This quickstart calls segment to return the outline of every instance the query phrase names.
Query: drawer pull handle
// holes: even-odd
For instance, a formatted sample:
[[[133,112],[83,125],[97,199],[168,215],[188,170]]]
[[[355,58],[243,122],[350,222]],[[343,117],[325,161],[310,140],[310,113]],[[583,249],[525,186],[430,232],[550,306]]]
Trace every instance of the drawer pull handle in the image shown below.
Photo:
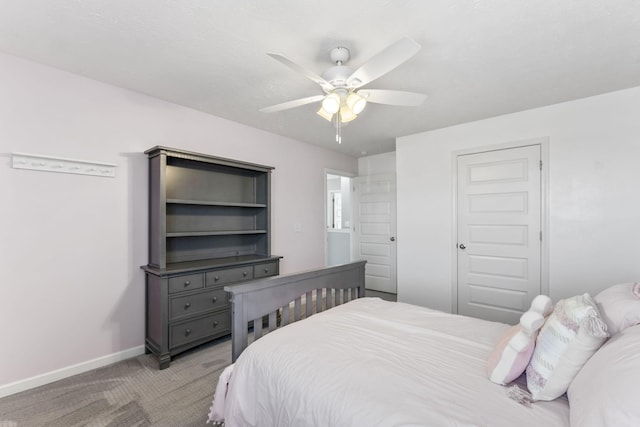
[[[214,279],[214,281],[219,281],[220,279],[220,277],[219,276],[215,276]]]
[[[212,303],[215,303],[217,301],[217,297],[213,297],[212,299]]]
[[[245,276],[246,277],[248,273],[245,271],[243,272],[243,276]]]
[[[269,269],[268,268],[264,268],[264,273],[269,273]]]
[[[184,283],[184,286],[187,287],[190,285],[190,281],[188,280],[187,279]]]
[[[185,310],[189,308],[190,308],[191,305],[188,301],[186,304],[185,302],[184,308]]]
[[[214,321],[213,324],[213,326],[214,328],[218,326],[219,322],[218,321]]]
[[[185,336],[189,336],[191,334],[191,330],[190,329],[186,329],[185,332]]]

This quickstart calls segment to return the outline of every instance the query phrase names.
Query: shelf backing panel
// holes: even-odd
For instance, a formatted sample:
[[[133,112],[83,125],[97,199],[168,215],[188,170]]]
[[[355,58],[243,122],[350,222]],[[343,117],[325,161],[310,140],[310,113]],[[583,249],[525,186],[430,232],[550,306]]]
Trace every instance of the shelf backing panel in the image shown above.
[[[216,202],[239,203],[267,203],[263,196],[256,195],[266,193],[258,190],[265,187],[267,182],[265,173],[239,169],[225,166],[176,158],[168,158],[166,170],[166,199],[187,199]]]
[[[166,247],[166,262],[169,263],[204,260],[214,258],[253,255],[266,255],[269,253],[267,245],[268,239],[266,234],[260,234],[256,235],[230,235],[182,237],[178,239],[167,238]]]

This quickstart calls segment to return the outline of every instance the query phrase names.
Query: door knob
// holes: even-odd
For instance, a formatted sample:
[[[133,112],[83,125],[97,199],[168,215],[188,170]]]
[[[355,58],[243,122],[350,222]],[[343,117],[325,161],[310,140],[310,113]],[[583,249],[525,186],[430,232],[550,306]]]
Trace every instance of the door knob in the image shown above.
[[[391,242],[395,241],[395,237],[391,236],[393,237],[390,237],[390,241],[393,241]]]
[[[459,243],[459,248],[463,250],[467,248],[466,247],[462,242],[460,245]]]

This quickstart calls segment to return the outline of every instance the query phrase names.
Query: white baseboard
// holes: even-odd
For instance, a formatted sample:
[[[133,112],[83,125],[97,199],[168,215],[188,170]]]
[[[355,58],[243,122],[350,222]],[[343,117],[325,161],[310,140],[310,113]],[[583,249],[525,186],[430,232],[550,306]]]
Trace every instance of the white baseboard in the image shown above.
[[[0,398],[4,397],[47,384],[75,375],[79,374],[114,363],[144,354],[145,350],[144,344],[142,345],[84,362],[42,374],[22,380],[0,386]]]

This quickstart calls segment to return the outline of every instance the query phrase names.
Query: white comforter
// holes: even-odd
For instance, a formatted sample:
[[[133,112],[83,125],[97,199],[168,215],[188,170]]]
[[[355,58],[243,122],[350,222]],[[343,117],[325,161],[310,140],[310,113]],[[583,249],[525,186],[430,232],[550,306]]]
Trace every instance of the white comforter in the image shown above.
[[[230,382],[225,407],[226,427],[267,426],[367,427],[380,426],[442,426],[545,427],[569,425],[568,404],[564,399],[548,402],[537,402],[527,407],[509,398],[505,388],[490,382],[485,373],[486,360],[493,346],[507,325],[439,312],[407,304],[391,303],[375,298],[363,298],[316,315],[273,332],[250,345],[237,360]]]

